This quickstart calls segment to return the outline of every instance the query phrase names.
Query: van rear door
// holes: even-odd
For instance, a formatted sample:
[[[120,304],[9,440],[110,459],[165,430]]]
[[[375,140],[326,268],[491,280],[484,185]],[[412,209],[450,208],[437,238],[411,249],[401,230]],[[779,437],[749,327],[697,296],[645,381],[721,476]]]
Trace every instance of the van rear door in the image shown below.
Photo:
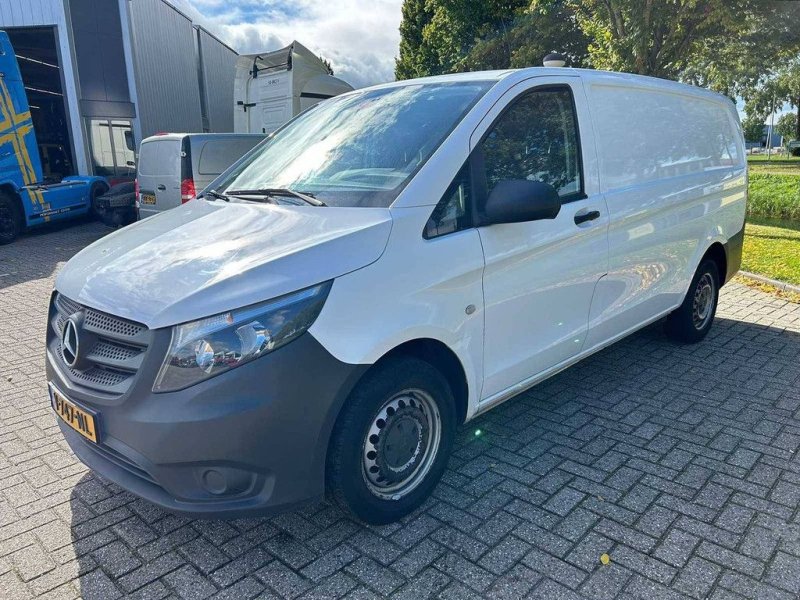
[[[156,138],[143,141],[140,148],[137,177],[139,182],[140,194],[139,201],[141,219],[162,211],[179,206],[181,202],[182,146],[182,139],[174,137]]]

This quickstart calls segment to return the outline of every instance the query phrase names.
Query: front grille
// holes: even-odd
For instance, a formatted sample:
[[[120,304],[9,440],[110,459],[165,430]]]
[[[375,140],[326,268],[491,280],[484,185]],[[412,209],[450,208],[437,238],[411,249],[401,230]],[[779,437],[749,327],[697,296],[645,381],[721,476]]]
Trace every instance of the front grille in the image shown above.
[[[113,394],[122,394],[129,388],[140,366],[150,341],[150,332],[146,326],[84,306],[61,294],[56,294],[50,314],[50,322],[52,333],[50,348],[60,361],[60,366],[72,381],[82,386]],[[69,367],[63,359],[61,337],[65,322],[75,313],[83,313],[83,325],[80,334],[82,340],[89,340],[90,347],[81,347],[80,353],[85,358],[80,369]]]
[[[123,345],[111,342],[99,341],[95,345],[92,351],[92,356],[109,359],[116,361],[124,361],[137,355],[141,350],[137,348]]]
[[[131,337],[135,336],[145,329],[143,326],[102,313],[89,309],[86,314],[85,322],[87,326],[99,329],[107,332],[114,333],[124,336]]]

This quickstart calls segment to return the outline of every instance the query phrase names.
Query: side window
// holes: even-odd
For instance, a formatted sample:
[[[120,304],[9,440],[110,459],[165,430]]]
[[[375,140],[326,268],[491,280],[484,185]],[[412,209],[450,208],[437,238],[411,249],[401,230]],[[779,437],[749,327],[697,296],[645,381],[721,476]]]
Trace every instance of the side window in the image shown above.
[[[469,161],[467,161],[434,209],[424,229],[423,238],[429,239],[455,232],[469,227],[469,205],[471,190],[469,172]]]
[[[558,87],[531,91],[516,100],[494,125],[481,144],[485,165],[487,193],[491,191],[500,180],[523,179],[541,181],[554,186],[562,198],[582,192],[582,187],[577,122],[570,89]]]

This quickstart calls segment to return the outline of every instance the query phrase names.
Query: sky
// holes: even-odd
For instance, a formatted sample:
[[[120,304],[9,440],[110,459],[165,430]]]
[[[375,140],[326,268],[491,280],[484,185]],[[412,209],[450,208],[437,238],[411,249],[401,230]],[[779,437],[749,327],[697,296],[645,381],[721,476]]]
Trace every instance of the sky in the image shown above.
[[[398,50],[402,0],[169,0],[176,6],[189,14],[241,54],[257,53],[281,48],[296,40],[331,62],[335,75],[341,77],[356,88],[394,80],[394,60]]]

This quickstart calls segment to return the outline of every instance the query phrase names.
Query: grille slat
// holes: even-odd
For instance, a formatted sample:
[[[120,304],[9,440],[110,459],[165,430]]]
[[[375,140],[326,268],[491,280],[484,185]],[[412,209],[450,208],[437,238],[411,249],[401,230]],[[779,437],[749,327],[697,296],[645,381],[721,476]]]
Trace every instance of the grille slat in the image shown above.
[[[62,367],[73,381],[81,385],[111,393],[123,393],[129,388],[146,352],[150,333],[146,326],[84,306],[60,294],[56,294],[54,302],[54,310],[51,315],[51,325],[54,335],[52,345],[61,362]],[[64,362],[61,346],[61,333],[64,324],[69,317],[79,312],[83,313],[83,329],[90,334],[89,339],[94,339],[93,345],[85,356],[86,368],[77,369],[71,368]]]

